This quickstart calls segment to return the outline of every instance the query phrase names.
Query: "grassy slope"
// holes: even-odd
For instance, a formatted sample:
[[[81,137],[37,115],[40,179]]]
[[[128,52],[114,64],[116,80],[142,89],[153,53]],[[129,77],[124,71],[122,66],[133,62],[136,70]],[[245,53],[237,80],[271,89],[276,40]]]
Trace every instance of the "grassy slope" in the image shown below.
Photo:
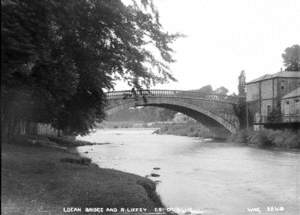
[[[60,159],[68,157],[79,158],[78,154],[72,154],[56,149],[38,146],[28,146],[12,145],[2,144],[2,177],[1,175],[2,188],[1,197],[2,201],[1,205],[3,214],[40,214],[38,209],[50,210],[54,214],[63,214],[62,207],[82,207],[86,206],[97,207],[143,207],[150,208],[163,206],[155,192],[155,186],[153,182],[147,179],[131,174],[109,169],[102,169],[93,164],[88,166],[76,164],[60,162]]]

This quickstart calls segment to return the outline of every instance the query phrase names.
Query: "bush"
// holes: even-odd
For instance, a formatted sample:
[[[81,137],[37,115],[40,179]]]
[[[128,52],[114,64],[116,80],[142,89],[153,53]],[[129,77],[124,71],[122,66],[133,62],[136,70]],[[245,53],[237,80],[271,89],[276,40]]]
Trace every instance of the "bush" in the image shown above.
[[[249,141],[250,144],[254,144],[262,147],[268,147],[273,146],[273,143],[270,138],[268,134],[268,131],[266,130],[260,130],[262,131],[255,132],[254,135],[250,136]]]
[[[279,130],[263,129],[265,130],[256,131],[246,130],[242,130],[236,134],[232,135],[228,140],[229,141],[240,143],[244,143],[256,145],[262,147],[269,147],[274,146],[284,148],[300,148],[300,133],[289,130],[281,131],[283,130]]]
[[[244,144],[249,143],[249,140],[252,135],[253,135],[253,131],[245,129],[244,129],[240,131],[235,134],[233,134],[226,140],[229,142],[244,143]]]
[[[284,140],[285,138],[283,134],[282,135],[282,131],[276,131],[268,130],[269,132],[268,137],[270,140],[274,145],[275,146],[280,147],[284,147]]]

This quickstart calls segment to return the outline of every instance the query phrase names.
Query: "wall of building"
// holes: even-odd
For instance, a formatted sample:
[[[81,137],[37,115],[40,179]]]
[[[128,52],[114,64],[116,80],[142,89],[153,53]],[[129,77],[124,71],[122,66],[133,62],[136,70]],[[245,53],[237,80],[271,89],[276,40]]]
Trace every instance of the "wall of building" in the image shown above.
[[[273,100],[269,99],[271,100],[262,100],[261,109],[261,115],[264,116],[268,116],[273,109]]]
[[[259,83],[251,83],[246,86],[246,101],[249,102],[255,101],[259,99]]]
[[[283,99],[281,105],[282,110],[282,114],[287,115],[291,115],[300,114],[300,97],[296,97],[296,98]]]
[[[289,105],[285,102],[281,102],[281,98],[288,93],[299,87],[300,87],[300,78],[282,78],[278,77],[273,79],[263,80],[259,82],[247,84],[246,89],[247,94],[246,97],[250,120],[248,121],[256,123],[263,123],[267,122],[269,114],[273,111],[276,110],[280,111],[284,114],[296,114],[296,111],[300,112],[299,108],[300,102],[288,101]]]
[[[250,124],[252,124],[256,122],[259,122],[259,120],[257,116],[258,113],[259,115],[259,111],[260,105],[259,100],[255,100],[257,101],[252,101],[247,103],[248,115],[249,120],[248,118],[248,120]]]
[[[281,103],[282,117],[282,121],[285,122],[300,122],[300,96],[298,97],[283,99]]]
[[[278,86],[278,98],[282,98],[283,96],[299,87],[300,87],[300,77],[298,78],[280,78],[276,79],[278,80],[277,88]]]
[[[261,82],[261,99],[272,99],[274,95],[273,82],[274,79],[268,79],[270,80],[265,80]]]

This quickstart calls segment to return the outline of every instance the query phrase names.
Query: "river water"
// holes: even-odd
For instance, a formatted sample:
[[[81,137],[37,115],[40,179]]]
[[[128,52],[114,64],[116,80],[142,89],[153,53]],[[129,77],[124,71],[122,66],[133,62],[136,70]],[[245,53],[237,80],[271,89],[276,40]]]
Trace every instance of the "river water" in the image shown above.
[[[260,149],[228,143],[220,143],[193,138],[170,135],[160,135],[152,134],[153,129],[101,129],[87,136],[78,138],[85,140],[102,143],[107,142],[112,144],[78,147],[79,152],[88,157],[101,167],[120,170],[148,177],[158,182],[157,190],[166,206],[180,213],[188,210],[195,214],[282,214],[300,214],[300,153]],[[159,177],[149,177],[153,173],[158,174]]]

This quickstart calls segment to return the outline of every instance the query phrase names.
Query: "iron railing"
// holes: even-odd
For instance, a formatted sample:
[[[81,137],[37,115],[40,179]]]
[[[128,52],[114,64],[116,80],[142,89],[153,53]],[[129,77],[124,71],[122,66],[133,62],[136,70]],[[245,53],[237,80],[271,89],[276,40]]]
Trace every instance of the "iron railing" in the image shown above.
[[[141,90],[133,91],[128,90],[124,91],[116,91],[108,92],[106,93],[107,99],[124,99],[135,98],[140,96],[153,97],[168,97],[181,98],[202,99],[215,101],[219,101],[223,102],[232,103],[236,104],[241,97],[237,96],[230,96],[218,94],[208,94],[195,91],[170,90]]]
[[[270,116],[262,115],[259,121],[260,122],[254,122],[257,124],[263,123],[262,124],[272,123],[270,124],[275,123],[289,123],[300,122],[300,114],[285,114],[280,116],[276,119],[270,119]]]

